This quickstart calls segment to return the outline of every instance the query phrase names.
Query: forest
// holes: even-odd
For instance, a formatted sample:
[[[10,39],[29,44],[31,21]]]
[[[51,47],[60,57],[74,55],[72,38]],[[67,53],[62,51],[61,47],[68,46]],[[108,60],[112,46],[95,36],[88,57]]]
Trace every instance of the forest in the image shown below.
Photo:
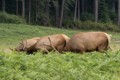
[[[94,30],[94,28],[97,29],[97,28],[101,30],[106,28],[101,28],[100,29],[101,25],[105,24],[105,25],[101,27],[108,27],[107,29],[114,30],[113,29],[117,27],[116,31],[119,27],[120,23],[120,0],[1,0],[0,3],[0,12],[6,12],[1,14],[0,15],[2,16],[0,22],[7,22],[5,21],[7,20],[3,21],[3,19],[2,18],[5,13],[15,15],[19,16],[24,19],[29,24],[41,25],[46,26],[53,26],[61,28],[71,28],[88,29],[90,28],[86,26],[88,26],[92,27]],[[85,24],[89,24],[90,25],[85,25]],[[111,29],[111,25],[112,27],[112,29]],[[112,25],[110,24],[114,24]]]

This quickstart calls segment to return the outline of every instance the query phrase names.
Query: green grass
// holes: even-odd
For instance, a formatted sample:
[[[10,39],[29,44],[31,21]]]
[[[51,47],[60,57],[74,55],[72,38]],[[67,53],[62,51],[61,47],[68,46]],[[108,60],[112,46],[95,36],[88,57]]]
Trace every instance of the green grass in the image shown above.
[[[72,30],[60,29],[48,27],[35,26],[19,24],[0,24],[0,45],[1,43],[0,50],[0,80],[120,80],[120,37],[120,33],[113,32],[109,32],[107,33],[112,34],[112,40],[111,44],[110,44],[113,50],[114,51],[108,51],[107,54],[96,52],[87,53],[83,54],[76,54],[71,52],[67,52],[64,54],[59,54],[55,52],[51,52],[47,55],[44,55],[40,52],[38,52],[33,55],[28,55],[24,53],[13,52],[9,50],[9,47],[13,48],[16,46],[17,46],[21,39],[25,39],[35,37],[39,37],[48,35],[57,34],[63,33],[69,36],[71,36],[76,33],[79,32],[83,31],[81,30]]]
[[[37,53],[34,55],[27,55],[24,53],[19,53],[15,52],[8,54],[4,53],[0,53],[0,79],[3,80],[120,80],[120,50],[119,52],[109,53],[108,52],[108,56],[104,54],[96,52],[88,53],[81,55],[83,54],[76,54],[68,52],[65,54],[58,54],[53,52],[48,54],[49,55],[42,55],[42,53]]]
[[[0,45],[1,43],[0,49],[3,51],[8,51],[9,53],[9,47],[13,48],[18,45],[18,43],[22,40],[20,39],[25,39],[29,38],[38,37],[49,35],[55,34],[59,34],[63,33],[69,36],[69,37],[76,33],[83,31],[84,30],[71,30],[54,28],[48,27],[34,26],[22,24],[0,24]],[[114,51],[119,49],[120,47],[119,43],[120,45],[120,33],[114,32],[109,32],[107,33],[112,34],[112,42],[111,46]]]

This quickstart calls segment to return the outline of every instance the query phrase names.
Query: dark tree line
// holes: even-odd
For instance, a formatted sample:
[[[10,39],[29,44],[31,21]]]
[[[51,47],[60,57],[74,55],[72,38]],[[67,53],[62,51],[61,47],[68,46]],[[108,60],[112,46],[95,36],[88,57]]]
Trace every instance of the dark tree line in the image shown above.
[[[47,26],[50,25],[54,25],[59,27],[64,26],[65,22],[70,22],[81,21],[90,20],[96,22],[111,22],[120,25],[120,0],[1,0],[0,3],[1,6],[0,10],[7,13],[19,15],[26,19],[28,23],[38,24]]]

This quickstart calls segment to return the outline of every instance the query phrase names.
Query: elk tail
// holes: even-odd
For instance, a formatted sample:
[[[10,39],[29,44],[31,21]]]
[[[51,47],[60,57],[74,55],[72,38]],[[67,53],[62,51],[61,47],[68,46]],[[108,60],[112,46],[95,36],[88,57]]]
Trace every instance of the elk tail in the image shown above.
[[[105,33],[103,33],[107,36],[108,40],[108,43],[112,42],[111,41],[111,36],[113,35]]]

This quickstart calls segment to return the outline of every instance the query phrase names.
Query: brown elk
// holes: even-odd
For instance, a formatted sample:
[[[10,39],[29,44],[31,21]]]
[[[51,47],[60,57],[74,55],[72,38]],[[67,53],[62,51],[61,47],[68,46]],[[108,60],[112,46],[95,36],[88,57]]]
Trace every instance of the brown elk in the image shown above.
[[[54,50],[59,51],[57,52],[62,52],[65,46],[69,41],[70,38],[67,36],[63,34],[55,34],[57,35],[53,35],[42,37],[37,41],[35,48],[38,50],[40,50],[44,52],[48,52]]]
[[[103,52],[109,49],[110,48],[109,45],[111,38],[112,37],[108,34],[104,32],[80,32],[80,33],[73,35],[69,41],[69,43],[64,47],[64,51],[80,52],[84,53],[83,52],[98,51]]]
[[[32,53],[36,51],[36,49],[34,48],[36,44],[36,42],[41,38],[39,37],[35,38],[34,38],[23,40],[22,41],[19,46],[14,49],[17,51],[24,51],[28,53]]]
[[[47,53],[50,51],[55,50],[61,52],[63,51],[63,49],[67,43],[68,43],[70,38],[63,34],[56,34],[58,35],[53,35],[42,37],[33,38],[25,40],[22,41],[19,46],[14,49],[17,51],[24,51],[28,53],[32,53],[37,51],[40,50],[44,52],[48,52]]]

